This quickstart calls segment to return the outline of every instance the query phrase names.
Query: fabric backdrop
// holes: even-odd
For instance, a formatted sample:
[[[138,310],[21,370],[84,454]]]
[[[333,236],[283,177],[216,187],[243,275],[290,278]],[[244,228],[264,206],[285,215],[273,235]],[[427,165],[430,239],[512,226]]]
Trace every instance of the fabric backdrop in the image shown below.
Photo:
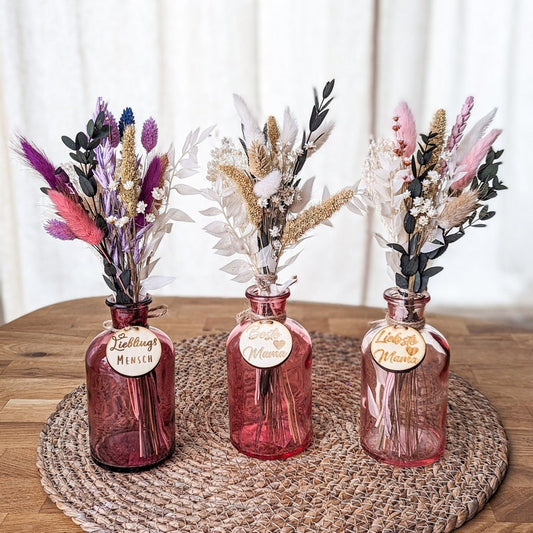
[[[429,282],[434,306],[530,306],[533,301],[531,198],[532,191],[529,158],[532,149],[533,85],[532,38],[533,2],[516,0],[267,0],[92,0],[0,0],[0,296],[5,321],[56,301],[94,295],[107,295],[98,259],[81,243],[55,241],[43,232],[42,223],[50,213],[39,179],[23,167],[10,148],[15,133],[22,133],[37,143],[57,165],[69,157],[59,137],[79,131],[90,117],[97,97],[104,96],[117,116],[125,106],[133,107],[138,123],[152,115],[159,122],[161,146],[182,143],[189,129],[217,124],[214,136],[200,149],[200,162],[205,170],[211,148],[222,135],[238,136],[240,122],[233,107],[232,92],[241,94],[261,121],[270,113],[280,117],[288,104],[304,128],[312,105],[312,87],[336,79],[331,115],[337,126],[326,146],[305,165],[302,177],[317,176],[316,183],[335,190],[358,181],[370,134],[389,135],[393,110],[400,99],[409,102],[421,131],[427,129],[434,110],[443,106],[453,122],[467,94],[476,97],[472,123],[497,105],[499,109],[493,126],[504,130],[496,145],[505,148],[501,176],[509,187],[492,204],[498,213],[485,229],[474,229],[439,260],[445,270]],[[393,283],[387,278],[383,251],[372,241],[380,223],[371,217],[362,218],[346,210],[333,217],[334,228],[319,227],[303,246],[304,252],[284,274],[298,274],[299,282],[292,289],[294,299],[352,304],[382,305],[382,291]],[[195,224],[178,223],[160,248],[161,261],[154,273],[177,276],[174,282],[159,293],[189,296],[242,296],[245,289],[219,270],[226,259],[213,253],[214,238],[201,230],[210,221],[197,212],[207,206],[200,197],[176,196],[173,201],[196,220]],[[204,171],[187,182],[202,187]]]

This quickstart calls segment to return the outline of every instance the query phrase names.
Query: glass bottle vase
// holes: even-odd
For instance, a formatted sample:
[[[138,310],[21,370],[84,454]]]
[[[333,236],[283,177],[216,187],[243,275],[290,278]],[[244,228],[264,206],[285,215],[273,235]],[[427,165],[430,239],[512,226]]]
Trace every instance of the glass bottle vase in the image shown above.
[[[425,323],[424,310],[430,298],[428,293],[412,293],[396,288],[385,290],[384,296],[388,306],[388,313],[385,319],[374,324],[364,337],[362,343],[360,438],[361,445],[367,454],[382,462],[402,467],[413,467],[431,464],[443,455],[445,448],[449,359],[450,355],[448,343],[440,332]]]
[[[110,300],[105,300],[111,311],[112,328],[101,333],[90,343],[86,355],[86,372],[88,399],[89,436],[91,456],[98,465],[120,471],[132,471],[145,469],[157,465],[171,455],[174,448],[175,434],[175,354],[172,342],[164,332],[147,324],[150,298],[146,298],[142,302],[129,304],[117,304]]]
[[[285,316],[286,301],[290,294],[288,289],[277,295],[261,295],[257,286],[252,286],[245,292],[250,304],[248,315],[230,334],[226,344],[230,433],[231,442],[241,452],[249,456],[261,459],[281,459],[296,455],[308,447],[312,439],[312,345],[309,333],[297,322]]]

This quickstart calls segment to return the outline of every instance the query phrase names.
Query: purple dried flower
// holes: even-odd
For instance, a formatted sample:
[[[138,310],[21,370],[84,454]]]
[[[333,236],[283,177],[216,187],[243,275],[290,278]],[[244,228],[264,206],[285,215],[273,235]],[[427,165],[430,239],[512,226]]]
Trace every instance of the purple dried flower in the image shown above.
[[[147,153],[154,149],[157,144],[158,136],[158,128],[156,123],[154,119],[151,117],[144,122],[142,130],[141,140],[142,146],[146,149]]]
[[[461,139],[472,109],[474,104],[474,100],[472,96],[468,96],[463,105],[460,113],[457,117],[448,140],[447,147],[446,146],[447,151],[451,151],[459,142]]]
[[[56,170],[53,164],[49,160],[44,153],[24,137],[21,136],[18,138],[20,146],[16,151],[30,167],[42,175],[52,189],[56,190],[58,185],[58,179],[56,175]]]
[[[104,123],[110,126],[110,132],[108,138],[111,147],[115,148],[119,145],[120,139],[119,128],[115,119],[113,115],[110,111],[107,111]]]
[[[45,231],[55,238],[62,240],[73,240],[77,238],[65,222],[55,219],[53,219],[46,222],[44,226]]]
[[[145,224],[145,215],[151,212],[153,200],[152,192],[154,188],[158,187],[161,179],[163,168],[161,157],[155,156],[150,163],[143,179],[139,196],[139,201],[145,202],[147,207],[144,214],[137,215],[136,222],[142,228]]]

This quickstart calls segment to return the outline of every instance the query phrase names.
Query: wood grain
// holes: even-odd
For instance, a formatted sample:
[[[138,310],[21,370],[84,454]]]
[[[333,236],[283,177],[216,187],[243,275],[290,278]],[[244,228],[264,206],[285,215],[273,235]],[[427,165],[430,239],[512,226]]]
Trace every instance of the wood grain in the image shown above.
[[[62,397],[84,381],[84,352],[90,341],[101,329],[102,322],[110,317],[102,297],[60,303],[39,310],[0,327],[0,533],[38,532],[71,533],[82,531],[48,499],[41,486],[35,463],[35,453],[41,427]],[[452,371],[464,377],[493,403],[500,415],[511,442],[511,454],[509,471],[501,487],[482,512],[459,530],[466,533],[533,532],[533,395],[531,363],[533,344],[533,329],[516,321],[500,322],[442,315],[430,315],[427,320],[446,335],[452,348]],[[245,307],[245,301],[237,299],[183,298],[159,297],[155,303],[169,305],[168,315],[152,322],[177,341],[194,336],[230,330],[235,325],[234,316]],[[290,302],[288,308],[290,316],[302,323],[310,331],[319,331],[361,338],[368,328],[368,322],[383,317],[383,310],[339,305]]]

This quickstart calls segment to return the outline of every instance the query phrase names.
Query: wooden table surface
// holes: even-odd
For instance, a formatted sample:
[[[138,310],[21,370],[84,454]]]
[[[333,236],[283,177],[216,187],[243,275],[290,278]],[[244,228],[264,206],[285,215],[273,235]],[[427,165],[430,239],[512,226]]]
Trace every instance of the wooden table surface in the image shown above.
[[[0,533],[34,532],[61,533],[82,531],[50,501],[43,490],[35,463],[36,449],[41,427],[62,397],[84,381],[84,352],[90,341],[101,329],[102,322],[110,317],[103,298],[90,298],[57,304],[38,310],[0,327]],[[533,354],[533,328],[432,314],[430,305],[427,320],[444,333],[450,342],[452,354],[451,371],[465,378],[489,399],[499,412],[511,444],[510,466],[506,477],[497,493],[476,517],[461,528],[461,532],[533,532]],[[167,316],[151,321],[176,341],[203,334],[232,330],[235,314],[243,309],[246,300],[230,299],[156,297],[154,305],[165,303],[170,307]],[[368,328],[368,322],[383,317],[384,309],[293,302],[289,300],[288,313],[311,331],[319,331],[361,338]]]

